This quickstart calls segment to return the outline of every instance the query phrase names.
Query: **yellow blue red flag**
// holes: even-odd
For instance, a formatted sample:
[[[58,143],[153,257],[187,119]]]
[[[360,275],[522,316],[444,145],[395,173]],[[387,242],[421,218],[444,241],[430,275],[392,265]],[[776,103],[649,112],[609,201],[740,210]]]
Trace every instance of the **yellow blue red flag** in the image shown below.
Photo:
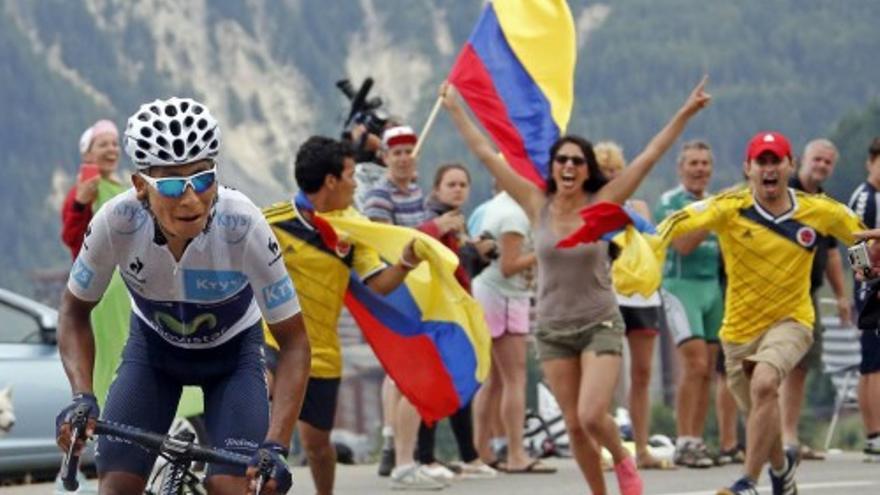
[[[455,279],[454,273],[459,261],[457,256],[436,239],[414,229],[373,222],[358,216],[338,215],[319,215],[338,235],[375,249],[384,260],[397,260],[408,242],[415,238],[415,251],[424,262],[408,274],[403,284],[391,294],[383,296],[372,291],[352,273],[344,302],[385,370],[426,421],[431,422],[447,417],[469,402],[489,373],[491,337],[480,306]],[[306,197],[301,194],[294,199],[299,209],[314,212]]]
[[[454,64],[448,79],[458,90],[513,168],[524,177],[543,187],[549,171],[549,150],[553,142],[565,132],[571,112],[574,96],[574,73],[576,61],[576,42],[573,18],[565,0],[495,0],[486,5],[477,24]]]

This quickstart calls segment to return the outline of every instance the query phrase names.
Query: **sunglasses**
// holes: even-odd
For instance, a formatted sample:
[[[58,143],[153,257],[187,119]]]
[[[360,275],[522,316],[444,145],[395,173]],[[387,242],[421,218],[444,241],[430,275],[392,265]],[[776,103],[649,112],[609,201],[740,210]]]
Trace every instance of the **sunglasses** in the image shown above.
[[[573,165],[577,166],[581,166],[586,164],[585,158],[578,156],[572,156],[561,154],[557,154],[554,158],[555,163],[563,165],[570,161]]]
[[[216,181],[216,167],[189,176],[179,177],[153,178],[143,173],[139,173],[140,176],[163,196],[170,198],[179,198],[185,193],[187,186],[191,187],[194,192],[198,194],[206,191],[212,187]]]

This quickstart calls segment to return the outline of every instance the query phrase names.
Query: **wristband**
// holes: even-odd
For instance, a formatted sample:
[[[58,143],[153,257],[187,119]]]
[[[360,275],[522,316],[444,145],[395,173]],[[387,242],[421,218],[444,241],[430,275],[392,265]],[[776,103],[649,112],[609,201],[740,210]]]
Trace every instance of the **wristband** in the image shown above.
[[[407,270],[411,270],[415,268],[416,264],[413,263],[406,260],[406,258],[404,254],[402,254],[397,262]]]

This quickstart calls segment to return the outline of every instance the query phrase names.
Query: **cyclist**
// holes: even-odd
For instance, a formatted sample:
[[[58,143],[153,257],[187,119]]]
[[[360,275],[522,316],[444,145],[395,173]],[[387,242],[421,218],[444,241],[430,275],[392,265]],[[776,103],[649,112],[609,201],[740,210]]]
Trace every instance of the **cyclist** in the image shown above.
[[[259,210],[244,194],[218,185],[215,159],[220,149],[221,133],[217,122],[204,105],[187,98],[172,98],[145,104],[129,119],[124,134],[125,148],[138,170],[132,177],[133,188],[107,202],[93,217],[62,297],[58,328],[60,354],[73,391],[73,400],[56,419],[58,445],[65,450],[70,445],[70,413],[81,406],[88,407],[91,430],[100,412],[92,389],[94,342],[89,316],[117,266],[132,298],[130,335],[103,411],[104,420],[158,432],[167,431],[174,417],[183,385],[199,385],[204,392],[206,430],[214,446],[252,456],[251,468],[209,465],[206,485],[210,494],[243,493],[250,489],[260,459],[270,459],[271,477],[261,493],[285,493],[293,482],[285,460],[293,426],[303,398],[310,362],[310,351],[298,301],[275,237]],[[142,494],[156,455],[117,438],[103,436],[98,441],[96,458],[100,493]],[[281,348],[270,416],[262,353],[261,314]]]

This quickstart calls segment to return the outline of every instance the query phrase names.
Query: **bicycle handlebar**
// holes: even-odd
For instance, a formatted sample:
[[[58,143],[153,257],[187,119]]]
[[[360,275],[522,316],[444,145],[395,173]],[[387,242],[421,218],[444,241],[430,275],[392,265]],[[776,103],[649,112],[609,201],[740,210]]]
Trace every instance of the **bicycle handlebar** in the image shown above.
[[[247,456],[212,447],[206,447],[190,442],[182,441],[166,435],[161,435],[130,426],[103,421],[98,421],[94,432],[99,435],[107,435],[119,437],[136,443],[154,451],[171,453],[192,461],[220,463],[235,466],[247,466],[251,458]]]
[[[235,466],[247,467],[251,457],[217,448],[201,446],[190,441],[180,440],[168,435],[162,435],[146,431],[135,427],[98,420],[95,429],[95,435],[105,435],[118,437],[133,442],[157,453],[166,453],[187,461],[217,463]],[[79,455],[74,455],[74,445],[77,440],[85,438],[86,423],[88,418],[76,411],[71,422],[72,435],[71,446],[62,463],[61,470],[61,476],[65,490],[70,491],[75,491],[80,487],[76,477],[78,471]],[[259,478],[265,478],[266,474],[261,471]]]

